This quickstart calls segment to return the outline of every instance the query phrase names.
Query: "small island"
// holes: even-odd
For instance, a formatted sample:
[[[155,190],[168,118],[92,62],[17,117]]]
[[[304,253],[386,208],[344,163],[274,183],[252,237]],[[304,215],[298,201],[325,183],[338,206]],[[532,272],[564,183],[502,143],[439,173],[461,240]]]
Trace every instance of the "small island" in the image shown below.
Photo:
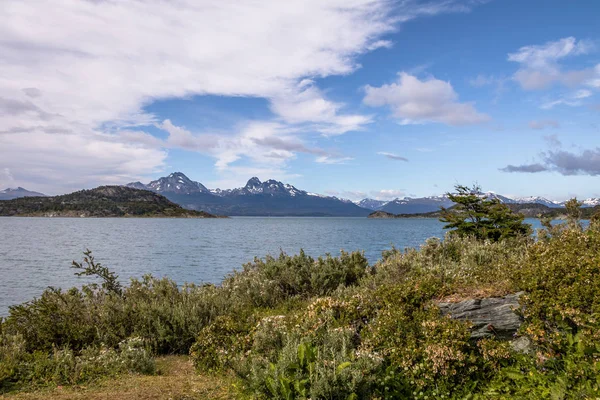
[[[202,211],[188,210],[170,201],[162,195],[145,190],[119,186],[101,186],[93,189],[78,191],[70,194],[48,197],[26,197],[10,200],[0,201],[0,216],[45,217],[126,217],[179,218],[225,218]]]

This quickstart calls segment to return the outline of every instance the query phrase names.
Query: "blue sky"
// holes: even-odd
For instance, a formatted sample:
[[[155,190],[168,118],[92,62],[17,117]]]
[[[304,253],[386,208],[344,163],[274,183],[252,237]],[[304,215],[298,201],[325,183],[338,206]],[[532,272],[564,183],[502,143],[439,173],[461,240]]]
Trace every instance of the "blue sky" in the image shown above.
[[[104,184],[120,184],[135,180],[147,181],[177,170],[211,188],[241,186],[251,177],[280,179],[305,190],[355,199],[370,197],[382,199],[439,194],[452,189],[453,184],[478,182],[484,189],[515,196],[541,195],[553,199],[600,197],[600,26],[598,1],[435,1],[333,0],[247,3],[242,1],[204,2],[180,0],[172,2],[129,0],[118,2],[61,1],[53,7],[41,0],[10,3],[0,14],[0,64],[4,79],[0,79],[0,187],[20,186],[53,194]],[[42,21],[28,30],[23,27],[34,17]]]

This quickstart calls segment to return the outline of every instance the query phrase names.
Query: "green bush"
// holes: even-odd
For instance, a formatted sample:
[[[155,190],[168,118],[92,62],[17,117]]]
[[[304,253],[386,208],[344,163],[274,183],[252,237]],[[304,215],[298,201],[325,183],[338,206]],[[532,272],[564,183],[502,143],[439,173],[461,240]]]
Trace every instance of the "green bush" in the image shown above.
[[[385,252],[382,260],[370,268],[361,253],[346,253],[314,259],[303,253],[258,259],[226,278],[221,286],[177,286],[173,281],[147,276],[121,288],[108,270],[92,262],[82,270],[103,277],[105,285],[90,285],[66,291],[49,289],[38,299],[12,308],[6,321],[0,321],[0,386],[2,390],[29,385],[83,382],[123,372],[152,372],[153,364],[150,354],[189,353],[199,372],[235,373],[246,396],[259,399],[385,399],[408,398],[489,399],[589,399],[599,397],[600,379],[600,231],[595,223],[586,231],[577,224],[566,224],[541,234],[536,240],[522,236],[491,241],[449,233],[444,240],[430,239],[420,249],[392,250]],[[502,295],[519,291],[527,292],[521,297],[523,322],[520,334],[533,342],[526,353],[517,353],[509,343],[492,339],[472,340],[469,324],[441,316],[435,302]]]
[[[513,355],[511,365],[500,370],[489,384],[477,398],[494,399],[514,398],[519,399],[551,399],[555,400],[570,399],[594,399],[600,397],[600,343],[587,341],[577,335],[568,335],[560,357],[545,358],[543,354],[539,354],[535,357],[519,354]]]
[[[373,287],[388,286],[407,282],[435,284],[439,287],[431,296],[440,296],[456,294],[468,297],[473,295],[482,296],[503,295],[517,290],[513,278],[513,273],[521,264],[532,241],[526,237],[496,242],[478,240],[473,237],[462,237],[447,233],[444,239],[430,238],[418,249],[411,248],[401,251],[395,248],[385,253],[384,258],[373,267],[375,273],[367,278],[361,285]]]
[[[246,335],[248,330],[243,324],[229,316],[219,316],[212,323],[201,330],[196,341],[192,346],[190,350],[190,355],[197,370],[208,372],[214,372],[233,367],[232,361],[241,353],[243,353],[248,346]]]
[[[353,328],[337,328],[329,331],[324,335],[322,343],[318,345],[292,337],[288,339],[275,362],[267,362],[259,357],[250,360],[251,365],[245,378],[246,388],[260,398],[271,399],[341,399],[366,398],[371,393],[382,359],[376,356],[358,351],[355,346]]]
[[[223,290],[227,291],[232,301],[251,308],[262,307],[274,307],[286,299],[297,296],[308,298],[314,296],[328,295],[340,287],[355,285],[367,272],[368,262],[362,253],[358,252],[348,253],[342,251],[339,257],[333,257],[329,255],[315,259],[307,255],[301,250],[299,255],[289,256],[283,252],[276,258],[268,255],[264,260],[256,258],[253,263],[246,264],[241,272],[236,272],[225,279],[222,285]]]
[[[101,347],[89,347],[82,349],[78,354],[69,348],[55,349],[49,353],[39,351],[27,352],[24,339],[19,336],[3,335],[0,339],[0,393],[13,389],[25,386],[72,384],[79,384],[123,373],[132,373],[153,374],[155,370],[154,360],[141,339],[132,338],[120,343],[116,349]]]
[[[525,259],[514,278],[518,286],[527,293],[523,298],[525,324],[524,331],[540,344],[546,347],[548,351],[559,351],[564,344],[567,336],[579,334],[600,341],[600,279],[600,232],[593,230],[586,231],[566,229],[548,241],[540,241],[531,246]]]

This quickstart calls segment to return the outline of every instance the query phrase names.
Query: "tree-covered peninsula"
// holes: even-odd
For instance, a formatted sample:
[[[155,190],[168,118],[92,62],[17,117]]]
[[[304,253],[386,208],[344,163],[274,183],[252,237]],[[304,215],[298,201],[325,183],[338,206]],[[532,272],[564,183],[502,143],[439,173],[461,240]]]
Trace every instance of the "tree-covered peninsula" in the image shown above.
[[[102,186],[94,189],[83,190],[68,194],[50,197],[26,197],[10,200],[0,201],[0,216],[30,216],[53,217],[165,217],[188,218],[213,218],[217,216],[201,211],[187,210],[176,204],[159,194],[148,191],[119,186]]]

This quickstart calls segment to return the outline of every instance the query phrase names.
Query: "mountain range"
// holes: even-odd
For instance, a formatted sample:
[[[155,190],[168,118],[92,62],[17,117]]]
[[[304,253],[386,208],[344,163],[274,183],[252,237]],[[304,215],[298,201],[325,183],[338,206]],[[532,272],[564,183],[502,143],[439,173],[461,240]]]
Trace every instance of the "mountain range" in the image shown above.
[[[442,207],[451,207],[454,203],[445,195],[416,198],[407,197],[395,199],[387,202],[373,199],[365,199],[355,202],[359,206],[370,209],[374,211],[381,211],[393,214],[412,214],[433,212],[438,210]],[[563,208],[566,202],[558,202],[547,199],[543,197],[535,196],[514,198],[500,195],[492,192],[486,192],[484,195],[491,198],[498,198],[502,203],[509,204],[539,204],[551,208]],[[600,198],[590,198],[582,201],[582,207],[594,207],[600,205]]]
[[[350,201],[330,196],[324,196],[308,192],[272,179],[262,182],[256,177],[251,178],[244,187],[224,190],[218,189],[209,190],[203,184],[191,180],[181,172],[176,172],[146,184],[135,182],[125,185],[132,188],[144,189],[159,193],[175,203],[189,209],[208,212],[213,214],[237,216],[367,216],[372,210],[360,207]]]
[[[420,214],[438,211],[442,207],[450,207],[454,204],[446,195],[422,197],[407,197],[386,201],[368,198],[354,202],[333,196],[326,196],[312,193],[272,179],[262,182],[257,177],[250,178],[244,187],[230,189],[210,189],[201,183],[192,180],[179,171],[145,184],[140,182],[132,182],[125,186],[132,188],[146,190],[161,194],[173,202],[185,208],[220,215],[244,216],[366,216],[375,210],[395,214]],[[516,198],[505,196],[488,191],[485,196],[497,198],[505,204],[537,204],[552,208],[564,208],[564,202],[557,202],[538,196]],[[43,196],[43,194],[30,191],[20,188],[0,191],[0,200],[7,200],[20,197]],[[583,207],[592,207],[600,205],[600,197],[583,200]]]

